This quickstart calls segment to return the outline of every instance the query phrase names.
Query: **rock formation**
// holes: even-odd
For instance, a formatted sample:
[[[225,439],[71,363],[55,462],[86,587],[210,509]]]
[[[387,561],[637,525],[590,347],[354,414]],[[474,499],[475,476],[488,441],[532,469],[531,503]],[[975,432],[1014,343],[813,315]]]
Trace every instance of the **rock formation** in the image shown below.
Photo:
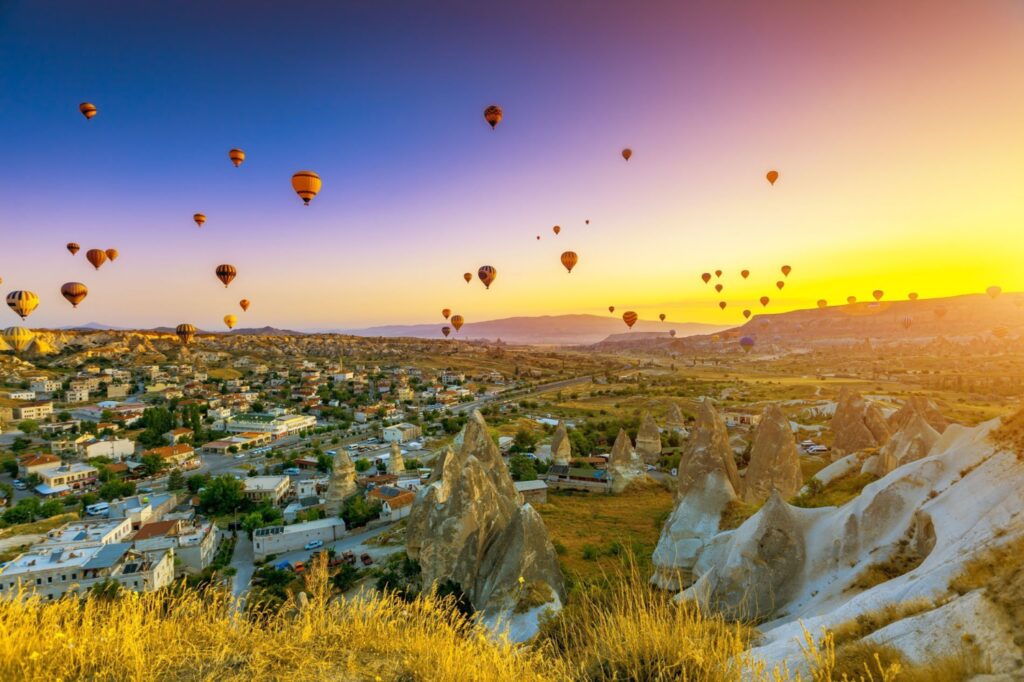
[[[563,581],[555,552],[541,518],[531,506],[523,503],[497,448],[487,431],[483,418],[477,410],[468,422],[462,447],[456,452],[450,449],[439,458],[428,484],[418,492],[407,520],[407,554],[420,564],[424,588],[450,581],[460,589],[473,607],[488,617],[506,616],[511,618],[524,585],[538,585],[551,592],[551,607],[557,608],[564,597]]]
[[[661,437],[659,429],[649,412],[645,412],[642,419],[636,438],[636,454],[646,463],[651,464],[655,464],[659,461],[661,454]]]
[[[862,468],[862,473],[870,473],[878,477],[883,477],[900,466],[926,457],[941,435],[928,421],[926,415],[916,411],[916,407],[911,407],[909,414],[902,426],[886,443],[878,452],[867,459]],[[905,407],[912,405],[908,403]]]
[[[571,444],[564,423],[560,420],[555,430],[551,443],[551,463],[557,465],[569,465],[571,458]]]
[[[405,471],[405,465],[400,446],[397,442],[392,442],[390,448],[390,455],[387,467],[387,473],[392,474],[399,474]]]
[[[706,398],[702,404],[691,441],[679,464],[677,505],[663,528],[652,561],[655,570],[651,579],[654,584],[664,589],[679,590],[691,584],[693,568],[705,546],[718,532],[722,514],[728,505],[735,500],[739,479],[729,442],[726,425]]]
[[[347,452],[342,449],[334,456],[334,461],[325,497],[325,511],[329,517],[337,517],[341,512],[344,500],[358,492],[356,481],[356,469]]]
[[[622,492],[632,481],[646,477],[645,465],[633,448],[628,435],[624,429],[620,429],[610,455],[608,467],[613,476],[612,491],[616,493]]]
[[[674,428],[685,428],[685,419],[677,403],[675,402],[670,402],[668,413],[666,417],[666,422],[669,427]]]
[[[920,414],[934,430],[940,434],[944,432],[949,423],[934,402],[923,396],[914,395],[910,397],[899,409],[888,417],[887,424],[891,433],[895,433],[906,425],[915,415]]]
[[[877,406],[864,400],[859,393],[844,387],[840,393],[837,406],[831,422],[834,435],[832,458],[838,458],[856,451],[881,446],[888,440],[890,433],[886,420]]]
[[[800,490],[803,480],[797,448],[788,419],[776,405],[770,404],[764,411],[754,434],[750,460],[743,481],[743,500],[750,504],[761,504],[775,491],[779,492],[784,499],[789,499]]]

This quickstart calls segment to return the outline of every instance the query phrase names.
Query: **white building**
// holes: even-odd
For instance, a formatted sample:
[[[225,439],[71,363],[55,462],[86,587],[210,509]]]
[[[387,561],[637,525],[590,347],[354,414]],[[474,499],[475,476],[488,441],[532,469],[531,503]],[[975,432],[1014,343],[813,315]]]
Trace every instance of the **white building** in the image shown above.
[[[67,391],[65,395],[65,402],[70,403],[78,403],[87,402],[89,399],[89,388],[72,388]]]
[[[246,413],[231,418],[226,421],[226,430],[233,433],[250,432],[267,433],[276,438],[308,431],[316,426],[316,421],[315,417],[307,415],[279,414],[281,415]]]
[[[69,548],[111,544],[126,541],[131,535],[133,531],[130,520],[123,518],[73,521],[47,532],[45,539],[36,547],[57,548]]]
[[[338,540],[346,535],[345,522],[339,518],[327,518],[308,522],[286,526],[271,526],[255,530],[253,536],[253,544],[254,560],[264,560],[269,555],[301,550],[312,540],[322,540],[325,544]]]
[[[422,436],[422,431],[420,427],[409,423],[400,423],[393,425],[384,427],[382,431],[382,437],[385,442],[403,443],[414,440]]]
[[[92,441],[81,447],[83,455],[86,459],[103,456],[108,458],[115,462],[121,461],[132,456],[135,451],[135,444],[131,441],[127,439],[113,439],[109,440]]]
[[[248,499],[257,503],[267,500],[274,504],[278,504],[287,493],[290,485],[290,477],[286,475],[278,476],[256,476],[245,478],[243,494]]]
[[[51,379],[40,378],[32,381],[30,385],[31,391],[38,393],[52,393],[60,390],[62,385],[60,381]]]

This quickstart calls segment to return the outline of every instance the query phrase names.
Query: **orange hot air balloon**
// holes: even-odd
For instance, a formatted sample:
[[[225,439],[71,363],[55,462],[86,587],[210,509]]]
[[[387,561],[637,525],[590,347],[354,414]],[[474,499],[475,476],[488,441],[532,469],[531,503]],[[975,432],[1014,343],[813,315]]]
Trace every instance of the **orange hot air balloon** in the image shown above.
[[[705,284],[709,282],[711,278],[711,274],[706,272],[701,275],[701,277]]]
[[[716,277],[716,278],[720,278],[722,274],[723,271],[721,270],[715,270],[714,273]]]
[[[452,326],[457,333],[460,330],[464,323],[464,318],[460,315],[453,315],[450,320]]]
[[[576,253],[572,251],[567,251],[562,253],[560,258],[562,264],[566,269],[569,274],[578,262],[578,257]]]
[[[559,225],[555,225],[552,229],[553,233],[556,235],[560,234],[561,228]]]
[[[719,304],[720,309],[724,311],[727,306],[727,302],[723,301],[720,301]]]
[[[96,106],[91,103],[87,102],[82,102],[79,106],[79,110],[84,116],[87,120],[91,119],[96,115],[98,111]]]
[[[852,305],[852,304],[856,303],[857,299],[855,296],[848,296],[847,299],[847,303]]]
[[[770,300],[768,296],[762,296],[759,300],[762,306],[765,307],[767,306]]]
[[[106,250],[105,253],[107,257],[111,262],[116,261],[119,256],[119,250],[111,248]]]
[[[462,276],[467,284],[471,282],[473,276],[471,273],[467,272]]]
[[[745,309],[742,313],[745,319],[749,319],[752,313],[749,309]]]
[[[621,316],[626,325],[630,329],[634,326],[638,319],[638,315],[633,311],[627,311]]]
[[[785,286],[785,282],[780,280],[776,282],[776,287],[781,291],[784,287]]]
[[[87,260],[93,265],[96,270],[100,269],[107,259],[107,255],[105,251],[97,249],[90,249],[86,255]]]
[[[234,148],[229,151],[229,158],[233,164],[237,168],[242,164],[245,159],[245,153],[242,149]]]
[[[78,304],[85,299],[88,293],[88,289],[84,284],[77,282],[68,282],[61,286],[61,294],[66,300],[72,304],[73,308],[77,308]]]
[[[443,326],[441,329],[442,335],[446,338],[448,337],[452,329],[448,326]]]
[[[767,172],[766,177],[768,181],[773,186],[779,177],[779,173],[775,170],[771,170]]]
[[[910,292],[908,295],[908,299],[912,301],[916,301],[919,297],[918,293],[914,292]]]
[[[881,290],[874,290],[872,293],[873,298],[877,301],[880,301],[884,295],[884,292]]]
[[[177,336],[183,345],[189,344],[193,339],[196,333],[196,328],[190,324],[184,323],[177,326],[175,332]]]
[[[1001,287],[997,286],[991,286],[986,289],[986,293],[992,300],[996,299],[1002,292]]]
[[[817,302],[817,307],[820,309],[825,309],[827,306],[827,300],[823,299],[819,299]]]
[[[246,299],[242,299],[239,303],[240,306],[243,311],[244,312],[248,310],[250,306],[250,301]]]
[[[496,269],[488,265],[483,265],[478,270],[478,277],[485,286],[488,290],[490,286],[496,278]],[[459,330],[457,326],[455,330]]]
[[[615,309],[615,306],[609,306],[608,309],[609,313],[614,313]]]
[[[720,293],[723,290],[724,286],[720,283],[719,283],[715,285],[715,290]]]
[[[220,264],[215,270],[216,277],[224,284],[226,289],[237,275],[237,270],[233,265],[227,264]]]
[[[501,107],[497,105],[489,105],[484,111],[484,119],[491,127],[493,131],[503,118],[503,111]]]
[[[447,308],[443,308],[441,312],[442,312],[442,316],[447,320],[450,316],[451,314],[451,310]]]
[[[25,290],[16,290],[7,294],[6,299],[7,305],[18,315],[24,320],[38,307],[39,301],[38,296],[33,292]]]
[[[194,222],[197,224],[197,227],[201,228],[206,221],[206,216],[202,213],[195,213],[193,217]]]
[[[944,318],[947,313],[947,309],[940,306],[933,311],[935,316],[940,319]]]
[[[308,206],[310,202],[318,193],[323,185],[320,177],[316,172],[308,170],[302,170],[293,174],[291,182],[294,190],[304,202],[304,204]]]
[[[67,250],[74,256],[78,253],[80,249],[80,245],[73,242],[71,242],[66,245]]]
[[[792,269],[791,266],[787,265],[782,265],[781,270],[782,274],[786,277],[789,275]]]
[[[742,270],[740,274],[743,279],[747,279],[749,277],[750,271],[748,270]]]
[[[661,322],[665,321],[666,317],[666,314],[662,313],[658,315]]]
[[[621,154],[624,159],[628,162],[630,159],[633,153],[631,149],[630,148],[626,148],[622,150]]]

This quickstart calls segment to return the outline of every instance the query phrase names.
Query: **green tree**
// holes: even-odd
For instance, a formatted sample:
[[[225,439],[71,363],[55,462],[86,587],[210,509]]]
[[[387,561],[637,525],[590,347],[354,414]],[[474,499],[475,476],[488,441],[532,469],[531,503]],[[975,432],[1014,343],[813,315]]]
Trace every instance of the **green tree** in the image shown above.
[[[341,518],[345,521],[347,527],[352,528],[359,527],[378,517],[382,508],[381,503],[375,501],[371,504],[363,495],[356,495],[347,499],[344,504],[341,514]]]
[[[143,456],[141,459],[142,466],[147,476],[153,476],[162,471],[165,465],[163,458],[156,454],[149,454]]]
[[[355,468],[357,472],[365,472],[371,468],[371,463],[368,459],[364,458],[359,458],[354,464]]]
[[[509,470],[514,480],[519,481],[529,481],[537,479],[537,471],[532,458],[521,455],[515,455],[509,459]]]
[[[512,447],[512,451],[517,452],[532,452],[537,442],[537,438],[533,432],[524,428],[519,428],[515,433]]]
[[[28,435],[35,433],[39,430],[39,426],[37,422],[33,420],[22,420],[18,425],[18,429],[24,433]]]
[[[200,505],[205,514],[228,514],[244,507],[243,483],[228,475],[223,475],[211,479],[200,494]]]
[[[180,470],[176,469],[169,474],[168,481],[168,490],[175,491],[184,489],[186,485],[185,477]]]

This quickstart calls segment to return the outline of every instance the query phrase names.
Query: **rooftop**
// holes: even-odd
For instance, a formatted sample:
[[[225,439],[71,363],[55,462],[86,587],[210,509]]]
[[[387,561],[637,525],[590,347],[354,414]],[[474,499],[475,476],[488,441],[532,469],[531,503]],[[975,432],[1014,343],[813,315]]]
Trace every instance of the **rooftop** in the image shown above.
[[[279,476],[257,476],[244,479],[244,487],[245,491],[273,491],[283,483],[287,484],[290,478],[284,474]]]

